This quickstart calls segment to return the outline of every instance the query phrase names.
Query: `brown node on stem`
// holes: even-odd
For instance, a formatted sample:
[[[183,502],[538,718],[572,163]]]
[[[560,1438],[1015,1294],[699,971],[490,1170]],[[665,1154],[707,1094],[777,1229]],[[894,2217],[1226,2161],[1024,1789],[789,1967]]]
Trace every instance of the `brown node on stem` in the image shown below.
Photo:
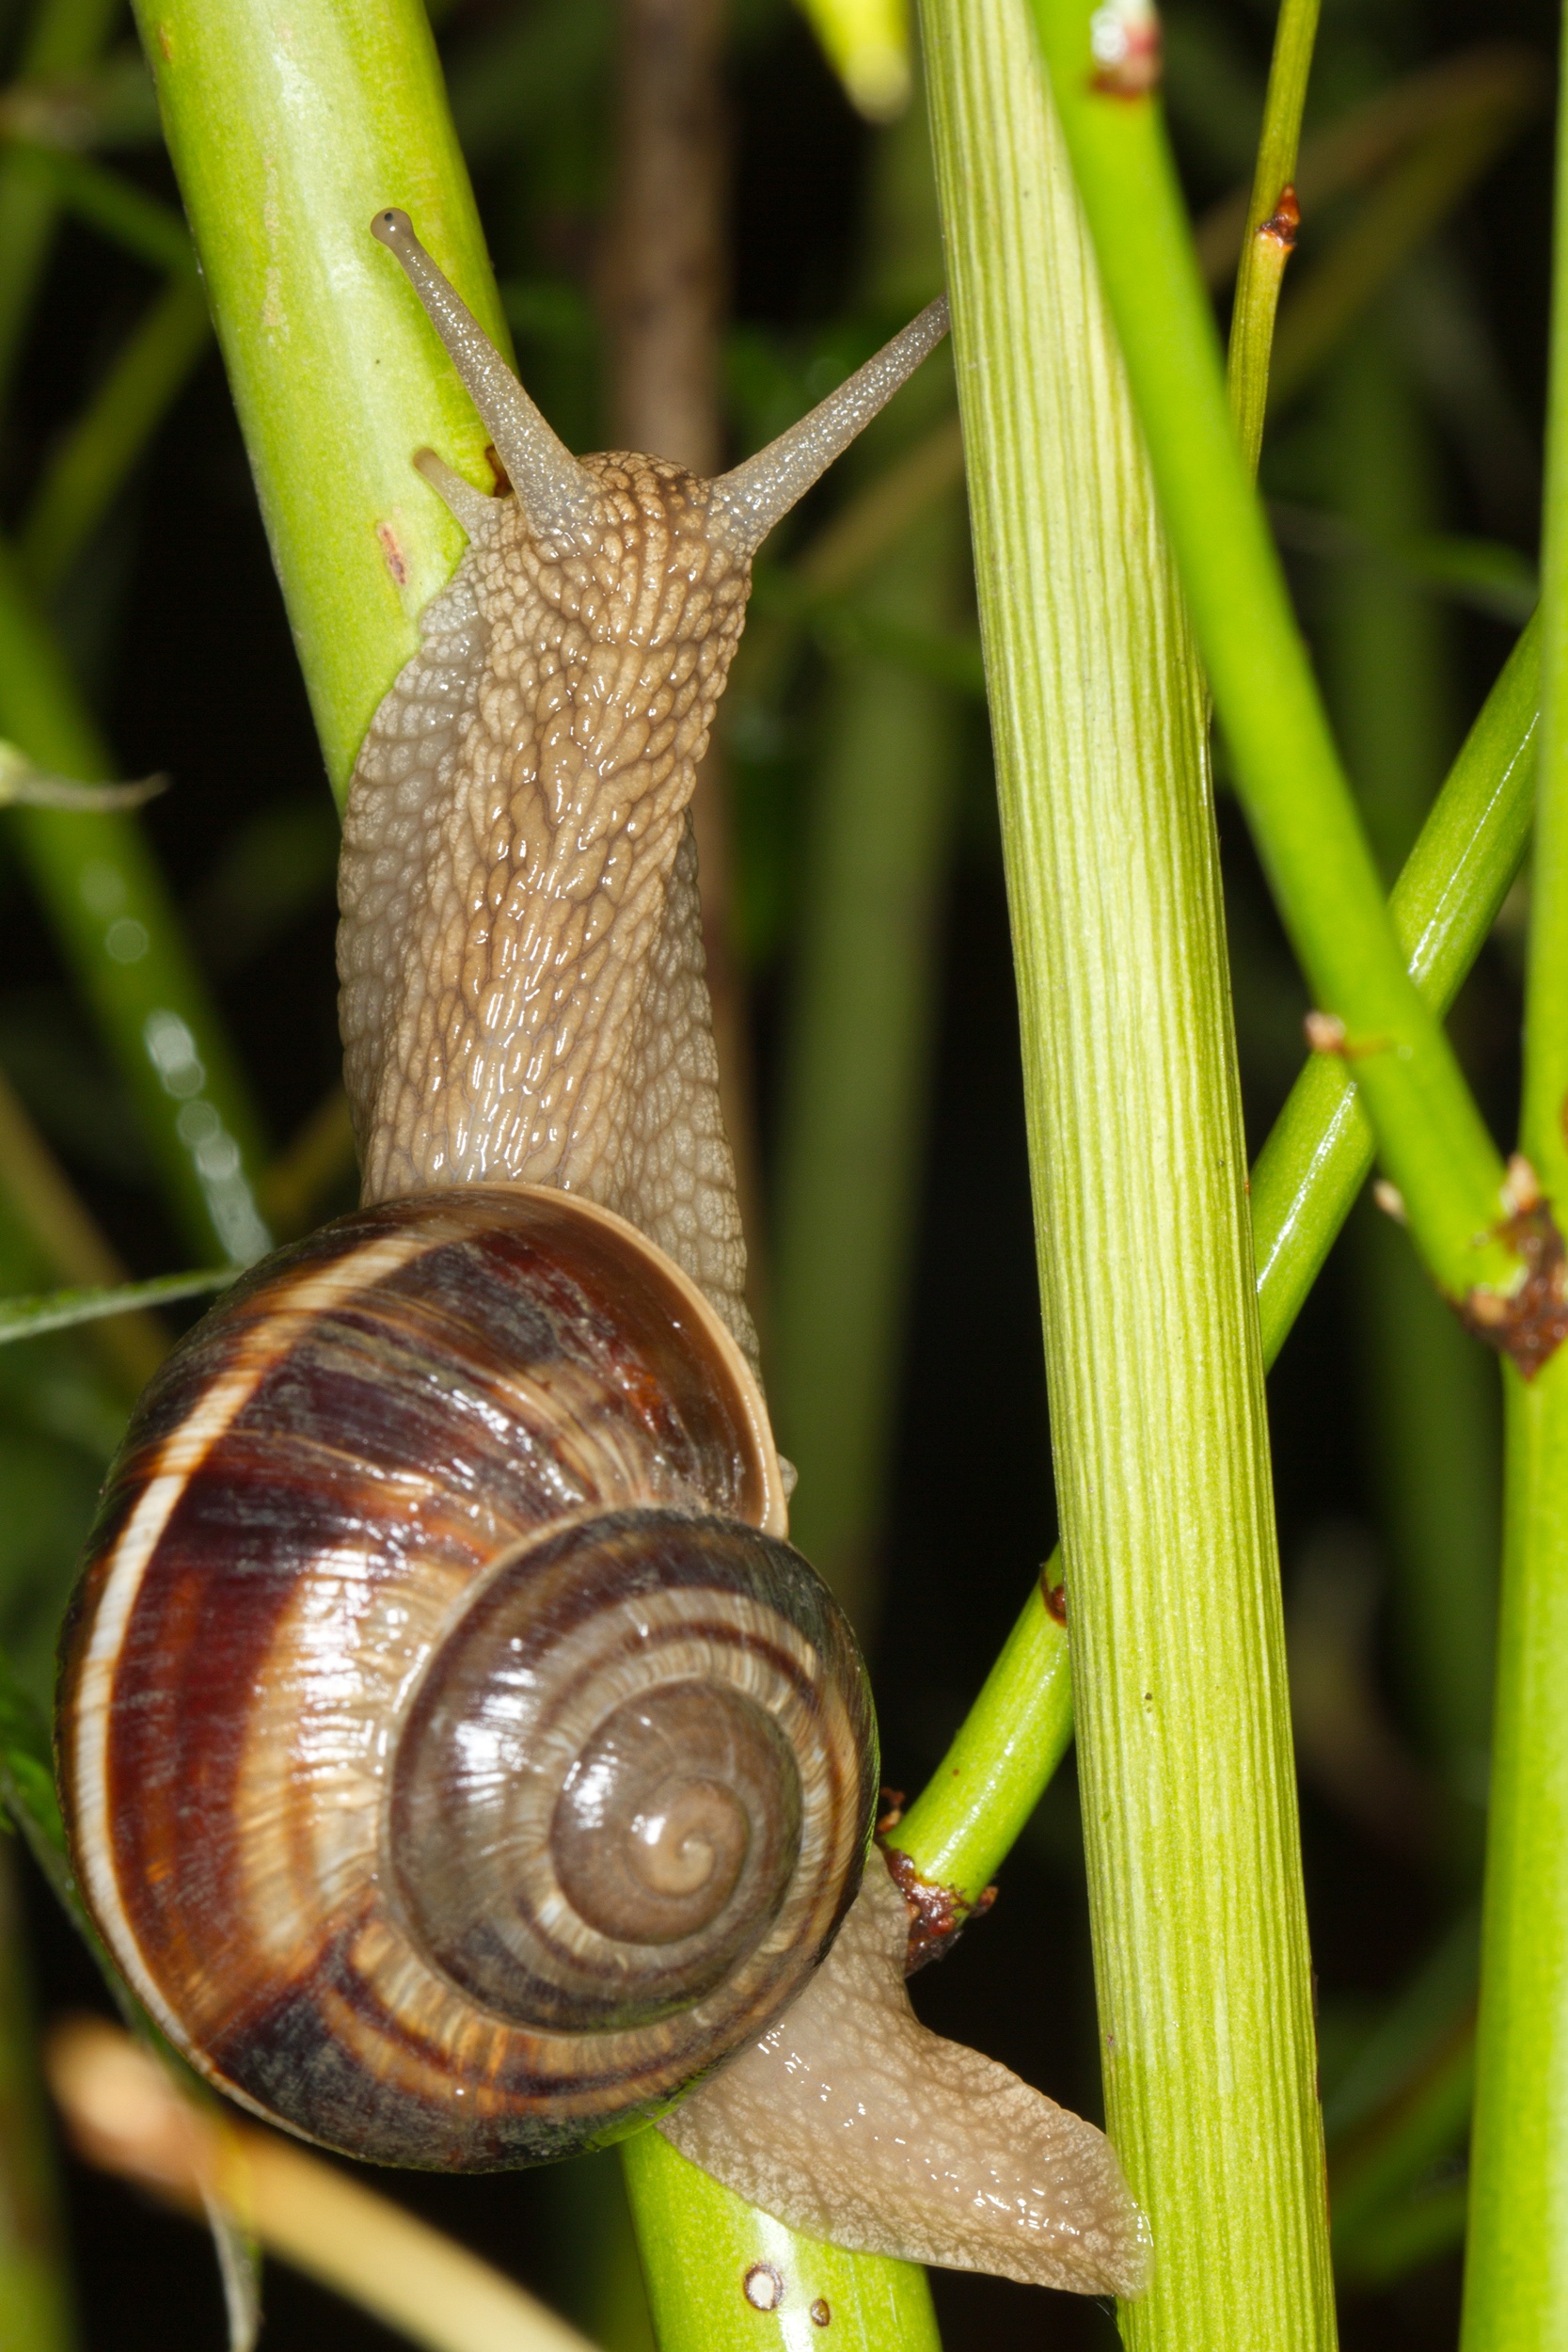
[[[1296,190],[1292,183],[1287,183],[1282,188],[1272,214],[1259,224],[1256,233],[1288,251],[1293,248],[1297,240],[1301,215]]]
[[[1054,1621],[1065,1629],[1068,1623],[1065,1581],[1053,1585],[1049,1581],[1049,1562],[1042,1566],[1040,1573],[1040,1587],[1043,1602],[1048,1613]]]
[[[996,1900],[997,1886],[990,1885],[972,1900],[956,1888],[929,1883],[922,1878],[910,1855],[882,1842],[883,1858],[911,1914],[905,1970],[907,1976],[947,1955],[959,1932],[971,1920],[986,1914]]]
[[[1510,1245],[1525,1262],[1525,1279],[1508,1295],[1482,1286],[1474,1287],[1457,1309],[1463,1323],[1484,1343],[1511,1358],[1522,1376],[1529,1381],[1568,1336],[1568,1272],[1562,1237],[1544,1200],[1538,1198],[1536,1203],[1503,1221],[1497,1229],[1497,1236]]]

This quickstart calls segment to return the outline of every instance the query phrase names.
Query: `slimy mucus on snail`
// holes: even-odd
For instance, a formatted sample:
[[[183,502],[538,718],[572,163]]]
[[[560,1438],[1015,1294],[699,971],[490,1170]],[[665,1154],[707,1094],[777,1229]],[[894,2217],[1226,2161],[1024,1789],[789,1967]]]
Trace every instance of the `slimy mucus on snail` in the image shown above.
[[[83,1893],[116,1961],[158,2024],[214,2084],[302,2137],[380,2161],[472,2170],[545,2161],[656,2122],[691,2158],[784,2221],[842,2244],[1085,2290],[1136,2293],[1148,2277],[1148,2233],[1103,2137],[990,2061],[920,2028],[904,1992],[905,1900],[869,1848],[878,1777],[874,1715],[852,1633],[787,1536],[785,1498],[743,1301],[744,1247],[718,1097],[688,805],[764,536],[946,330],[940,301],[769,449],[710,483],[654,456],[569,454],[395,211],[372,226],[404,266],[487,424],[511,490],[486,498],[425,452],[414,461],[464,525],[470,546],[365,739],[344,817],[339,949],[345,1066],[365,1179],[361,1209],[252,1269],[176,1351],[144,1397],[110,1477],[65,1640],[57,1727],[62,1792]]]

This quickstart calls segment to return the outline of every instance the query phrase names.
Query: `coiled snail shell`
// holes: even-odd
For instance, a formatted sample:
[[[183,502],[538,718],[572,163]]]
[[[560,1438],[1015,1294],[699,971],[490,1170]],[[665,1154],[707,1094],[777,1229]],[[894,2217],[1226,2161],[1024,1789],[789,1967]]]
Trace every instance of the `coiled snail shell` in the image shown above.
[[[693,1283],[618,1216],[555,1191],[462,1187],[361,1209],[253,1270],[176,1350],[140,1405],[109,1482],[67,1636],[57,1735],[69,1824],[84,1893],[115,1960],[169,2038],[217,2085],[309,2138],[388,2163],[478,2170],[536,2161],[622,2135],[769,2024],[810,1975],[857,1891],[877,1788],[874,1720],[853,1636],[816,1575],[783,1540],[783,1496],[764,1406],[736,1345]]]

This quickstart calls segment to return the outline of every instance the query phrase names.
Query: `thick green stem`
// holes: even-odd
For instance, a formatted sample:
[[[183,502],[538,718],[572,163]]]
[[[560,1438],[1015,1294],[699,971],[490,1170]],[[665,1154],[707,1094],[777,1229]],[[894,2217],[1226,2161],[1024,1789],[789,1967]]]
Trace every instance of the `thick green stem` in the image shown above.
[[[1568,1350],[1559,1347],[1531,1383],[1507,1373],[1505,1543],[1487,1857],[1469,2233],[1462,2339],[1465,2352],[1544,2352],[1568,2341]],[[1560,1221],[1568,1211],[1568,107],[1560,103],[1543,582],[1542,716],[1526,1023],[1521,1143]]]
[[[1015,947],[1056,1470],[1073,1647],[1081,1785],[1109,2128],[1155,2235],[1154,2284],[1121,2318],[1127,2342],[1151,2347],[1323,2347],[1334,2340],[1309,1980],[1262,1385],[1205,741],[1204,691],[1158,525],[1148,469],[1022,0],[927,0],[925,22]]]
[[[761,2214],[680,2155],[656,2130],[626,2142],[624,2163],[655,2328],[661,2352],[800,2352],[819,2342],[843,2352],[941,2352],[927,2275],[920,2267],[883,2257],[853,2254],[797,2233]],[[813,2315],[819,2303],[827,2316]]]
[[[1249,472],[1256,477],[1263,433],[1275,322],[1285,267],[1293,247],[1296,217],[1291,184],[1294,180],[1302,118],[1319,17],[1319,0],[1282,0],[1276,29],[1261,133],[1232,312],[1227,377],[1232,410]]]
[[[1523,1278],[1522,1260],[1497,1229],[1505,1212],[1502,1165],[1445,1037],[1408,977],[1289,602],[1282,572],[1230,421],[1216,339],[1163,128],[1151,98],[1114,87],[1114,67],[1097,78],[1087,0],[1033,0],[1053,81],[1169,532],[1247,815],[1280,912],[1330,1028],[1355,1063],[1386,1167],[1404,1198],[1414,1235],[1439,1284],[1457,1300],[1480,1286],[1509,1293]]]
[[[1540,673],[1540,625],[1531,622],[1471,730],[1391,897],[1390,910],[1415,981],[1439,1014],[1447,1009],[1480,949],[1523,856],[1528,834]],[[896,1841],[924,1877],[973,1899],[988,1883],[1024,1826],[1072,1737],[1069,1648],[1064,1628],[1035,1589],[977,1698],[929,1783],[898,1825]],[[1339,1062],[1316,1056],[1307,1063],[1252,1172],[1250,1200],[1259,1320],[1265,1363],[1274,1362],[1373,1163],[1372,1133],[1354,1081]],[[1048,1588],[1060,1581],[1059,1556],[1043,1572]]]
[[[370,0],[351,8],[319,0],[139,0],[136,14],[156,80],[166,137],[196,240],[332,786],[341,799],[370,717],[416,644],[415,617],[456,567],[463,534],[410,463],[428,445],[486,490],[485,431],[392,258],[369,234],[376,209],[401,205],[490,334],[506,349],[508,340],[423,8],[415,0]]]

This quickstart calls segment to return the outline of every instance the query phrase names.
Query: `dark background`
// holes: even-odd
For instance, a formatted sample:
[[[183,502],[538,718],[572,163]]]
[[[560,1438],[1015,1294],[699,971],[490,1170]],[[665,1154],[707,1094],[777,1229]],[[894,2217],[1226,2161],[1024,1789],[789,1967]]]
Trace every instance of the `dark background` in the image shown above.
[[[58,618],[127,775],[165,769],[176,783],[149,817],[278,1142],[296,1129],[335,1081],[331,809],[221,370],[210,352],[59,603]],[[942,999],[882,1561],[891,1595],[872,1659],[888,1781],[917,1789],[979,1682],[1054,1534],[1008,942],[982,716],[969,709],[958,822],[942,911]],[[1480,40],[1519,40],[1539,55],[1542,106],[1421,253],[1456,283],[1501,405],[1468,431],[1412,360],[1412,396],[1429,438],[1435,529],[1486,538],[1532,563],[1545,328],[1553,18],[1542,0],[1415,6],[1329,0],[1313,118]],[[786,379],[856,317],[865,195],[877,135],[847,107],[802,20],[780,0],[742,0],[729,78],[736,350],[771,352]],[[579,55],[551,93],[528,92],[523,131],[475,135],[476,178],[499,274],[523,292],[519,353],[531,387],[575,446],[600,443],[594,268],[609,176],[613,13],[605,0],[572,0]],[[1005,1870],[995,1913],[915,1989],[920,2012],[1091,2114],[1099,2102],[1083,1872],[1069,1764]],[[1276,1479],[1286,1579],[1323,1542],[1370,1560],[1367,1667],[1391,1733],[1422,1769],[1382,1565],[1398,1537],[1370,1462],[1378,1439],[1353,1248],[1340,1247],[1272,1379]],[[0,1057],[130,1263],[147,1272],[182,1262],[157,1207],[135,1131],[19,871],[0,840]],[[1474,1889],[1462,1835],[1436,1859],[1357,1820],[1308,1775],[1302,1789],[1308,1899],[1328,2063],[1408,1977]],[[127,2351],[223,2341],[216,2272],[200,2233],[68,2158],[69,2230],[84,2343]],[[0,458],[0,510],[18,510],[55,437],[146,299],[145,277],[88,230],[68,227],[52,269]],[[822,663],[806,653],[793,672],[780,749],[734,776],[757,902],[776,911],[752,946],[760,1101],[768,1135],[799,872],[793,846],[811,787]],[[1272,25],[1251,0],[1170,8],[1172,125],[1196,209],[1227,192],[1243,172]],[[544,2177],[386,2181],[390,2191],[562,2301],[573,2300],[572,2249],[613,2179],[598,2159],[599,2187]],[[1220,802],[1249,1131],[1259,1141],[1294,1072],[1303,1003],[1235,810]],[[937,2301],[952,2346],[1110,2344],[1106,2310],[987,2280],[938,2276]],[[1457,1036],[1501,1138],[1513,1118],[1518,1007],[1516,930],[1489,946],[1457,1015]],[[1343,2307],[1345,2342],[1395,2352],[1454,2341],[1459,2262],[1451,2251]],[[1267,478],[1281,504],[1335,512],[1335,358],[1284,417]],[[1444,751],[1496,675],[1513,628],[1465,604],[1443,605]],[[383,2330],[279,2269],[269,2270],[267,2343],[368,2347]],[[91,1963],[29,1875],[34,1981],[42,2012],[104,2005]],[[565,13],[557,0],[456,0],[439,24],[460,101],[515,19]],[[227,913],[263,837],[280,845],[278,905],[238,943]],[[1291,553],[1308,624],[1333,627],[1334,564]],[[37,1576],[37,1609],[56,1607],[71,1551],[62,1537]],[[172,198],[167,165],[150,144],[122,167]],[[736,455],[752,445],[746,367],[736,362]],[[1397,301],[1352,332],[1389,334],[1402,365]],[[63,1528],[98,1474],[88,1462],[57,1507]]]

